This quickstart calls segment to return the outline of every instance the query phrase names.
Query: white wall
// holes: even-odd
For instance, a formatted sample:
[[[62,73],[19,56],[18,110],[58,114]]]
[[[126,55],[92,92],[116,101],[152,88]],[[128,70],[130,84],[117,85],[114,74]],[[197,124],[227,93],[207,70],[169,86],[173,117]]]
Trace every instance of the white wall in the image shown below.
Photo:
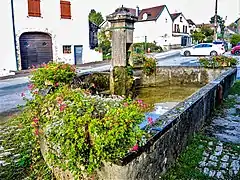
[[[17,69],[16,62],[15,53],[14,42],[13,29],[12,22],[11,5],[11,1],[9,0],[4,0],[0,3],[2,3],[0,7],[0,14],[1,12],[0,20],[1,26],[2,24],[0,31],[0,37],[1,41],[0,46],[0,52],[1,56],[0,61],[0,72],[2,68],[3,69],[10,70],[15,70]]]
[[[165,44],[163,43],[168,43],[168,39],[172,37],[172,22],[171,17],[166,8],[164,8],[163,12],[157,20],[158,21],[151,21],[137,22],[135,23],[134,38],[134,42],[144,42],[145,38],[146,35],[147,37],[147,42],[151,42],[156,41],[158,44],[163,45]],[[166,34],[168,36],[165,38],[162,37]],[[165,19],[167,19],[167,23],[166,21]],[[167,40],[166,42],[164,41]]]
[[[180,32],[181,33],[183,33],[183,25],[186,26],[187,26],[187,33],[190,33],[189,24],[183,15],[182,14],[180,15],[175,19],[173,23],[173,28],[172,26],[174,32],[174,30],[175,24],[179,24]],[[182,18],[182,23],[180,20],[181,16]]]
[[[27,32],[35,31],[46,32],[51,34],[53,42],[53,60],[63,61],[67,63],[74,64],[74,52],[73,45],[83,45],[83,63],[94,61],[98,61],[102,60],[102,54],[95,51],[89,49],[89,36],[88,15],[90,11],[93,7],[88,4],[78,0],[71,0],[71,11],[72,19],[61,19],[60,10],[60,0],[41,0],[41,17],[28,17],[28,0],[14,0],[15,19],[16,25],[16,29],[18,48],[19,50],[19,38],[22,33]],[[72,54],[63,54],[62,49],[62,45],[72,45]]]

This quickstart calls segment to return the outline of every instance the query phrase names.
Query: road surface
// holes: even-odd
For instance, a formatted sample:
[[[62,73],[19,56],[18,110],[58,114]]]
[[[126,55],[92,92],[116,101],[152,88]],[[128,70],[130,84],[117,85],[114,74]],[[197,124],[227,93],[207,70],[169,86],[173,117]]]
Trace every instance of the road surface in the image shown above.
[[[26,97],[30,97],[30,94],[27,88],[28,81],[28,77],[19,77],[21,78],[8,79],[4,80],[0,80],[0,113],[7,111],[8,111],[17,107],[17,105],[24,105],[24,101],[22,100],[21,93],[25,93]],[[169,58],[167,58],[158,60],[157,65],[160,66],[194,66],[198,65],[198,58],[196,57],[183,57],[179,55]],[[93,67],[95,68],[88,67],[86,70],[86,66],[84,69],[79,68],[81,73],[92,71],[92,72],[97,71],[105,71],[110,69],[110,65],[105,64],[100,67]],[[238,77],[240,77],[240,65],[239,68],[239,73]]]

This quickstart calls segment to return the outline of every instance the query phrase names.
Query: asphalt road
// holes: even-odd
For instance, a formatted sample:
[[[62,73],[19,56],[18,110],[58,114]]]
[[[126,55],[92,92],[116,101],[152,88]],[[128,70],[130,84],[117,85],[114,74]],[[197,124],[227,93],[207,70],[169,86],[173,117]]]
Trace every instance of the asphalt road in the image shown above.
[[[17,107],[17,105],[24,105],[24,101],[22,100],[21,93],[25,93],[26,97],[30,97],[30,94],[27,88],[28,81],[28,77],[19,77],[19,78],[0,80],[0,113],[7,111],[8,111]],[[198,57],[183,57],[179,55],[169,58],[167,58],[158,60],[157,65],[160,66],[194,66],[198,65]],[[82,73],[92,71],[92,72],[97,71],[102,71],[109,70],[110,66],[111,65],[104,65],[100,67],[95,67],[93,68],[89,67],[90,69],[81,70]],[[239,73],[238,77],[240,77],[240,66],[239,69]],[[240,61],[240,56],[239,59]]]

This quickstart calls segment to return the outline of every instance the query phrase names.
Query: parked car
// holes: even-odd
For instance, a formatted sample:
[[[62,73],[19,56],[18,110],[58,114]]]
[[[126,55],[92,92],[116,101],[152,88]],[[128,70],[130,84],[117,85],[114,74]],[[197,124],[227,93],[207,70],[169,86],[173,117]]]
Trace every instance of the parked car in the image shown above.
[[[189,48],[184,49],[181,51],[181,55],[188,56],[193,55],[197,55],[201,56],[202,55],[207,56],[211,55],[209,56],[223,55],[221,54],[225,53],[225,49],[223,47],[219,47],[219,46],[212,43],[201,43],[199,44]]]
[[[240,45],[236,45],[238,46],[233,47],[231,51],[231,54],[238,55],[240,55]]]
[[[225,41],[213,41],[213,44],[217,45],[224,48],[226,52],[227,50],[228,52],[228,43]]]

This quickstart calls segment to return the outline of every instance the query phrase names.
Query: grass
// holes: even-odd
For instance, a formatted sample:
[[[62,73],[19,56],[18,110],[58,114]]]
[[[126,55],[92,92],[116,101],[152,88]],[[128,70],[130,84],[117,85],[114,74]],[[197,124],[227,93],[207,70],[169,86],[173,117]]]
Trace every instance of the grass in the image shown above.
[[[240,95],[240,80],[237,80],[232,88],[230,89],[229,94],[230,95],[236,95],[234,94],[239,95]]]
[[[180,156],[177,160],[177,161],[174,167],[169,170],[164,176],[160,177],[160,179],[167,180],[181,180],[192,179],[201,180],[212,179],[202,173],[197,167],[198,167],[198,163],[201,161],[203,152],[207,147],[208,141],[216,141],[213,139],[205,136],[201,134],[197,134],[189,143],[189,144],[186,149]]]

